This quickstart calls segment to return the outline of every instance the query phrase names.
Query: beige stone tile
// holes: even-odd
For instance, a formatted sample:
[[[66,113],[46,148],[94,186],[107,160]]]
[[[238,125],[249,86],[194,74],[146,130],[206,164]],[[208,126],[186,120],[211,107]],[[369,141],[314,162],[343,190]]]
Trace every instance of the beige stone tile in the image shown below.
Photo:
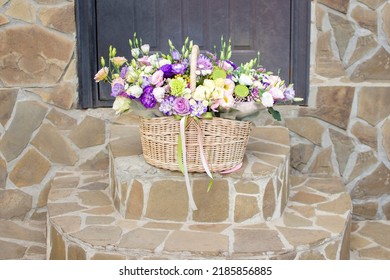
[[[228,252],[229,242],[227,236],[221,234],[208,232],[201,232],[179,231],[175,231],[170,235],[165,243],[164,251],[173,252],[181,252],[200,253],[203,255],[218,255],[223,254]]]
[[[262,204],[263,205],[262,210],[264,219],[267,219],[272,218],[275,213],[276,205],[276,200],[275,187],[272,179],[270,179],[265,189]]]
[[[74,231],[79,231],[81,226],[81,220],[80,216],[61,216],[52,218],[51,217],[52,223],[58,225],[65,233],[76,232]]]
[[[343,232],[346,227],[347,220],[343,217],[334,215],[330,216],[320,215],[322,216],[317,216],[316,220],[316,224],[332,232],[333,233],[339,234]]]
[[[326,259],[334,260],[338,259],[338,251],[340,246],[340,242],[337,242],[339,241],[328,244],[325,248],[325,255]]]
[[[342,194],[336,199],[332,201],[320,204],[317,208],[318,210],[330,212],[330,213],[343,214],[352,209],[352,205],[351,200],[348,194],[344,193],[345,194]]]
[[[102,215],[106,215],[114,213],[115,211],[113,207],[114,206],[104,206],[102,207],[98,207],[90,209],[83,211],[84,212],[89,214]]]
[[[161,245],[167,236],[169,232],[161,230],[153,230],[138,228],[123,235],[118,246],[122,248],[134,249],[141,250],[150,250],[154,251],[157,247]]]
[[[390,250],[384,249],[386,248],[381,247],[377,246],[379,247],[374,247],[360,250],[359,253],[361,259],[380,260],[390,260]]]
[[[189,229],[195,231],[199,231],[214,232],[219,233],[223,231],[229,227],[231,225],[229,224],[225,224],[219,223],[221,224],[199,224],[191,225],[190,224]]]
[[[157,229],[174,230],[180,230],[180,229],[183,225],[184,224],[178,223],[166,223],[152,222],[148,222],[143,226],[144,228]]]
[[[104,144],[105,140],[105,125],[103,120],[88,116],[86,116],[84,120],[71,131],[69,138],[80,148],[85,148],[94,146]],[[95,135],[91,139],[90,135]]]
[[[372,244],[372,242],[365,238],[357,234],[351,234],[351,240],[350,249],[353,251],[360,250],[366,247],[371,244]]]
[[[84,192],[80,192],[79,191],[78,196],[81,200],[82,205],[90,206],[105,206],[113,204],[111,200],[105,192],[99,191],[85,191]]]
[[[25,227],[23,223],[9,220],[6,220],[0,219],[0,238],[6,238],[10,239],[30,241],[40,243],[45,243],[46,238],[44,234],[43,229],[39,230],[32,230],[26,227]]]
[[[70,260],[86,260],[86,253],[83,248],[82,248],[75,244],[70,244],[68,247],[67,255],[67,259]]]
[[[68,33],[74,33],[76,32],[74,7],[74,3],[70,3],[60,6],[43,6],[39,11],[38,15],[43,25],[57,30],[61,32]]]
[[[125,260],[126,258],[125,256],[117,254],[109,253],[95,253],[91,258],[91,260]]]
[[[27,248],[26,247],[12,242],[8,242],[0,240],[0,249],[1,247],[0,254],[0,260],[14,260],[23,258]]]
[[[51,260],[65,260],[66,258],[66,254],[65,243],[61,236],[53,226],[51,226],[50,229],[50,235],[49,235],[51,247],[50,254],[48,257]]]
[[[49,217],[54,217],[56,216],[74,212],[82,210],[87,208],[81,206],[77,203],[73,203],[69,202],[71,203],[52,203],[48,204],[48,213]]]
[[[285,249],[283,244],[280,239],[278,232],[274,230],[252,229],[234,229],[234,243],[233,247],[235,253],[253,253],[260,254],[268,252],[277,252],[282,251]]]
[[[248,181],[240,180],[235,183],[235,188],[238,193],[251,194],[258,194],[259,192],[259,186],[253,181]]]
[[[265,127],[254,127],[251,133],[251,137],[253,137],[259,139],[281,144],[285,145],[289,145],[290,140],[289,139],[289,134],[287,129],[283,127],[268,126],[263,126]]]
[[[142,184],[139,181],[135,180],[132,184],[129,196],[127,203],[127,207],[126,211],[125,218],[134,219],[138,219],[141,217],[144,205],[144,193]]]
[[[284,225],[286,225],[288,227],[305,227],[312,226],[312,221],[298,216],[291,213],[285,212],[283,215],[283,219]]]
[[[235,200],[234,217],[234,222],[239,223],[249,219],[260,213],[260,210],[258,205],[258,201],[256,197],[252,196],[237,195]]]
[[[275,167],[271,166],[259,162],[255,162],[252,164],[251,173],[252,173],[258,176],[269,176],[275,172]]]
[[[11,172],[9,177],[14,184],[18,187],[24,187],[40,183],[44,178],[49,170],[51,165],[49,161],[45,158],[33,148],[30,148],[27,152],[17,163]]]
[[[86,225],[94,225],[92,224],[101,225],[110,224],[114,223],[115,219],[115,217],[105,216],[88,216],[85,221]]]
[[[378,244],[390,250],[390,224],[384,224],[380,222],[372,221],[367,221],[365,225],[360,229],[359,233],[363,236],[369,238]]]
[[[310,205],[326,201],[327,200],[326,197],[316,194],[305,192],[298,192],[290,198],[290,201],[294,202],[298,202],[303,204],[307,204]]]
[[[330,177],[326,178],[309,178],[307,184],[309,188],[322,192],[326,194],[335,194],[339,193],[346,192],[346,189],[339,178],[333,177]]]
[[[0,219],[9,219],[16,218],[23,219],[27,213],[31,210],[32,206],[32,196],[24,192],[17,189],[9,189],[5,190],[0,190]]]
[[[229,188],[227,180],[214,180],[213,186],[209,192],[207,192],[208,180],[194,180],[193,185],[194,199],[197,206],[199,209],[193,212],[193,217],[194,221],[201,222],[208,222],[212,223],[225,221],[229,216]]]
[[[292,246],[308,245],[311,246],[319,244],[323,242],[326,238],[330,237],[330,233],[325,231],[320,230],[300,229],[293,228],[277,227],[277,228],[280,232]]]
[[[147,207],[145,216],[149,218],[157,220],[184,221],[186,220],[188,213],[188,196],[186,190],[185,184],[181,181],[166,180],[163,180],[153,183],[152,187],[151,187],[147,203]],[[194,195],[196,200],[196,190]],[[198,204],[199,209],[202,206]],[[194,185],[194,191],[195,189],[195,183]]]
[[[305,217],[307,218],[311,218],[314,217],[315,213],[315,209],[314,206],[304,206],[296,205],[292,205],[288,207],[290,208],[289,209],[293,210]]]
[[[116,244],[120,240],[122,232],[121,228],[117,226],[99,226],[88,226],[81,230],[77,232],[72,233],[69,235],[95,246],[106,246]]]
[[[319,252],[315,251],[309,251],[301,254],[298,259],[301,260],[325,260],[325,256]]]

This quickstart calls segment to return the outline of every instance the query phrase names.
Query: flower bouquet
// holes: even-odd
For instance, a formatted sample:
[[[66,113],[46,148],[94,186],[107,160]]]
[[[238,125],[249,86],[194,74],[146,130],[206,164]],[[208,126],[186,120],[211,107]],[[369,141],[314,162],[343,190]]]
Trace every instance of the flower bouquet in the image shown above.
[[[231,44],[221,39],[220,51],[199,53],[199,48],[187,38],[179,51],[169,40],[170,51],[166,54],[160,53],[150,53],[149,45],[144,43],[135,36],[129,41],[132,58],[131,60],[116,55],[116,49],[110,46],[108,66],[104,58],[101,58],[101,68],[95,77],[96,82],[103,81],[111,83],[111,95],[115,98],[113,109],[119,114],[129,111],[142,116],[140,128],[143,151],[146,162],[158,167],[173,170],[208,173],[235,170],[241,165],[251,128],[251,119],[261,110],[266,109],[275,119],[280,120],[280,113],[273,108],[275,103],[294,99],[294,90],[292,85],[287,85],[279,76],[265,70],[259,63],[259,57],[237,67],[231,60]]]

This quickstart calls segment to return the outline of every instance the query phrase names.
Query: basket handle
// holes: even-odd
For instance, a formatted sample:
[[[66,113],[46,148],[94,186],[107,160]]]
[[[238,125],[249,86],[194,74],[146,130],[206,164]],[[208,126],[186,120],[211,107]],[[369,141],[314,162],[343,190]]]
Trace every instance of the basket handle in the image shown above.
[[[191,92],[195,92],[196,86],[196,72],[198,56],[199,56],[200,52],[198,45],[193,45],[191,53],[190,62],[190,86]]]

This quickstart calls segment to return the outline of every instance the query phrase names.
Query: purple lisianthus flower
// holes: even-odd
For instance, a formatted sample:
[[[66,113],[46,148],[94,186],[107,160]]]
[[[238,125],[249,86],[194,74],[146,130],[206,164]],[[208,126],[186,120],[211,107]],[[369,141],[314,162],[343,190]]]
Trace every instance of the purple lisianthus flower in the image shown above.
[[[174,100],[177,99],[173,96],[169,96],[166,98],[160,103],[159,110],[163,113],[168,116],[171,116],[173,114],[174,106]]]
[[[289,87],[285,90],[284,95],[286,100],[291,100],[295,98],[295,89],[294,91],[293,87]]]
[[[171,78],[176,74],[173,72],[172,65],[170,64],[166,64],[162,66],[158,69],[164,72],[164,78]]]
[[[226,64],[227,62],[235,71],[237,68],[237,67],[232,61],[228,60],[226,60]]]
[[[181,63],[177,63],[172,65],[172,72],[175,74],[184,74],[187,70],[187,65]]]
[[[175,48],[172,52],[172,56],[173,60],[177,61],[180,60],[180,55],[179,50],[178,52]]]
[[[144,107],[149,109],[152,108],[156,105],[157,101],[152,92],[153,92],[153,88],[152,86],[149,86],[145,87],[141,96],[140,95],[140,100]]]
[[[179,97],[175,99],[173,103],[175,114],[183,116],[189,114],[191,108],[188,99],[187,99],[183,97]]]
[[[150,86],[149,78],[145,76],[143,76],[142,79],[142,88],[147,88],[145,87]]]
[[[111,96],[116,97],[121,94],[124,90],[124,85],[120,83],[116,83],[112,86],[111,95]]]
[[[257,99],[259,96],[259,89],[255,87],[255,89],[254,87],[251,91],[251,97],[255,99]]]
[[[191,116],[194,116],[199,117],[207,111],[207,106],[204,105],[202,101],[195,101],[197,102],[190,106]]]
[[[120,76],[123,80],[126,76],[128,69],[128,67],[127,66],[123,66],[121,69]]]

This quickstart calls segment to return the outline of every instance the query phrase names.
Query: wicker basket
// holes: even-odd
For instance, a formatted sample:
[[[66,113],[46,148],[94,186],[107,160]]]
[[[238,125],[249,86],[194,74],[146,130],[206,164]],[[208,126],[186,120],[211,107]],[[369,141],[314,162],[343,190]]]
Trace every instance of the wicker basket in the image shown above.
[[[251,129],[253,123],[246,121],[239,121],[215,117],[210,120],[200,119],[199,125],[193,118],[188,118],[185,134],[187,165],[188,172],[205,172],[200,156],[200,146],[198,140],[199,131],[198,128],[200,126],[204,154],[209,165],[209,169],[213,172],[219,172],[231,169],[239,165],[243,160]],[[173,117],[157,117],[149,119],[145,118],[141,119],[140,127],[141,141],[144,157],[146,162],[156,167],[171,170],[178,171],[179,169],[177,152],[180,129],[180,122]],[[190,88],[193,93],[196,87],[196,64],[199,53],[199,47],[194,45],[191,55],[190,62]]]
[[[240,164],[243,159],[251,128],[251,122],[230,120],[221,118],[214,118],[210,120],[201,120],[200,123],[204,153],[209,165],[209,169],[214,172],[219,172],[233,168]],[[179,170],[177,151],[180,122],[172,117],[158,117],[160,118],[142,119],[140,124],[141,140],[144,158],[147,163],[160,168],[171,170]],[[188,172],[205,172],[200,157],[200,147],[198,141],[198,133],[197,124],[193,119],[189,118],[185,135],[186,139],[187,161]]]

